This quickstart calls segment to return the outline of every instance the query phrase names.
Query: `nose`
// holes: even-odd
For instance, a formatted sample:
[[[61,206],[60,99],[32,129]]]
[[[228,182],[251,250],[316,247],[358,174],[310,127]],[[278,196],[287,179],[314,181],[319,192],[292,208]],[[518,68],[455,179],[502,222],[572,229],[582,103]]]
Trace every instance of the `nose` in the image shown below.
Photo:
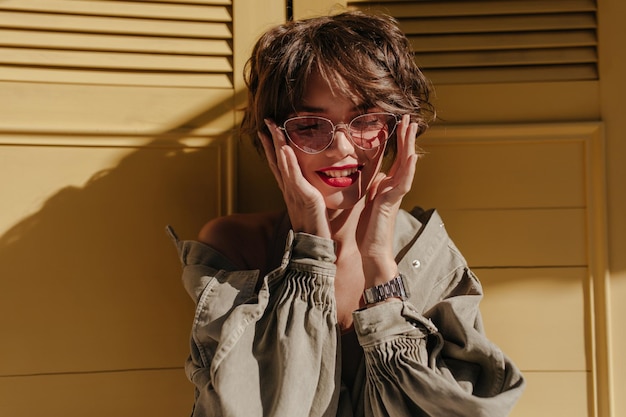
[[[333,141],[329,149],[338,151],[341,155],[349,154],[353,152],[355,148],[351,138],[349,136],[348,130],[348,126],[344,124],[340,124],[335,126],[335,130],[333,134]]]

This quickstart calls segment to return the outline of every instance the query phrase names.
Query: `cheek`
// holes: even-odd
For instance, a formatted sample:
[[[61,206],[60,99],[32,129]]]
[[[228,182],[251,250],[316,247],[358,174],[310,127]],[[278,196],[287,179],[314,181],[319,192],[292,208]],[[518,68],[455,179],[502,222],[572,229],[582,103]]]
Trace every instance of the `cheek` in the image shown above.
[[[365,169],[369,172],[372,171],[375,175],[380,170],[384,157],[384,148],[379,148],[375,151],[364,151],[360,159],[365,165]]]
[[[310,182],[311,178],[316,175],[313,168],[314,164],[314,157],[311,155],[305,154],[301,152],[295,152],[299,168],[303,176]]]

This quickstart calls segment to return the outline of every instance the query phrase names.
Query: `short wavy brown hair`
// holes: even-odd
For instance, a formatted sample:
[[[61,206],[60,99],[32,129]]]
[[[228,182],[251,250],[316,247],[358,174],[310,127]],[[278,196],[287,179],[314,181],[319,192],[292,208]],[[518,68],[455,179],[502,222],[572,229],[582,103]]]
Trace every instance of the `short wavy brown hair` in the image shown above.
[[[431,85],[416,64],[408,39],[399,28],[395,19],[384,15],[372,15],[356,11],[351,11],[334,15],[289,22],[270,29],[258,40],[246,65],[244,76],[248,90],[248,102],[242,122],[242,133],[250,136],[259,151],[263,149],[256,133],[260,131],[270,135],[263,119],[270,118],[280,125],[292,114],[301,102],[309,75],[315,70],[331,85],[337,94],[344,95],[363,108],[378,107],[383,111],[401,115],[410,114],[420,127],[418,135],[422,133],[436,115],[430,99]],[[395,157],[396,141],[394,136],[386,148]]]

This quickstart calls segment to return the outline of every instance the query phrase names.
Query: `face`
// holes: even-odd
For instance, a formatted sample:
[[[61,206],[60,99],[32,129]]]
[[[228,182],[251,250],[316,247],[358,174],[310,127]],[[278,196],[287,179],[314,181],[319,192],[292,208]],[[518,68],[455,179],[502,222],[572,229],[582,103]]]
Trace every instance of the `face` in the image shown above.
[[[316,154],[308,154],[292,146],[297,157],[303,176],[322,193],[328,209],[343,209],[353,207],[359,200],[365,196],[375,176],[379,172],[384,152],[384,145],[372,150],[364,150],[357,147],[353,144],[344,128],[340,128],[335,131],[334,141],[323,151]],[[363,109],[348,99],[334,94],[330,87],[319,74],[313,73],[308,80],[301,105],[296,114],[289,116],[319,116],[329,119],[335,124],[348,124],[355,117],[367,112],[381,111],[377,109]]]

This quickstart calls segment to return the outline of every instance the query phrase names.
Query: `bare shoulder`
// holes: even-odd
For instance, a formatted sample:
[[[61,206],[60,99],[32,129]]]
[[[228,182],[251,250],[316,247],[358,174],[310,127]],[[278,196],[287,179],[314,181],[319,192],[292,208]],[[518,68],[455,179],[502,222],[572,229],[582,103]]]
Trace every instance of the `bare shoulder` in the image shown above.
[[[269,252],[273,249],[272,244],[275,238],[284,215],[282,212],[265,212],[263,213],[256,213],[234,214],[213,219],[204,225],[198,234],[198,240],[210,246],[225,256],[239,267],[246,269],[256,269],[265,270]]]

